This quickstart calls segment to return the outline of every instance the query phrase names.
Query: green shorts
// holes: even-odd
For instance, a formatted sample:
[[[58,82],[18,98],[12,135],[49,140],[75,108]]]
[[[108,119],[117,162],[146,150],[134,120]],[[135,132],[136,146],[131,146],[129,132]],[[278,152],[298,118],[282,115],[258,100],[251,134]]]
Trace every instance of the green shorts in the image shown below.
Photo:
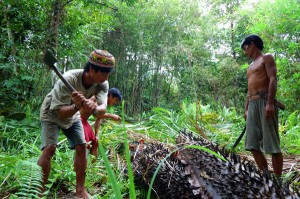
[[[82,144],[86,143],[84,135],[84,132],[81,120],[78,121],[73,123],[73,125],[68,129],[62,129],[55,123],[47,121],[42,121],[41,124],[42,128],[41,137],[42,144],[41,145],[41,149],[49,145],[57,145],[58,141],[59,133],[60,129],[61,129],[67,138],[71,149],[74,149],[76,145]]]
[[[248,111],[246,123],[246,131],[245,150],[254,150],[270,154],[277,153],[281,153],[280,144],[280,140],[278,132],[278,110],[276,109],[274,118],[265,118],[265,109],[266,103],[265,99],[257,99],[252,101],[248,105]]]

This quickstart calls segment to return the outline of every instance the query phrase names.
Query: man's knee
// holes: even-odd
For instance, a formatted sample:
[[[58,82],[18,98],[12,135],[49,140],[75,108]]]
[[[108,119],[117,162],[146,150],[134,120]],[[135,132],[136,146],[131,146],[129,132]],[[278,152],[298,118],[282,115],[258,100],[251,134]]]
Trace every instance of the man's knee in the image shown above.
[[[47,146],[46,146],[43,150],[42,154],[46,157],[51,159],[54,155],[56,150],[56,145],[49,145]]]
[[[273,153],[272,156],[281,157],[282,155],[282,153]]]
[[[260,151],[256,150],[251,150],[252,154],[255,156],[263,155],[264,154]]]
[[[75,148],[76,154],[80,156],[86,156],[86,144],[78,144],[80,145],[76,145]]]

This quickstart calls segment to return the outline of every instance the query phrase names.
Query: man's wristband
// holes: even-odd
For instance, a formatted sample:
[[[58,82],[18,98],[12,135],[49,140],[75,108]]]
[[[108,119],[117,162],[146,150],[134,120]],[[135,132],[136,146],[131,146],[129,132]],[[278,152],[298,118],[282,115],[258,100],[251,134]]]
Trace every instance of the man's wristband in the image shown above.
[[[75,104],[73,104],[73,108],[77,111],[80,109],[78,108],[77,108]]]

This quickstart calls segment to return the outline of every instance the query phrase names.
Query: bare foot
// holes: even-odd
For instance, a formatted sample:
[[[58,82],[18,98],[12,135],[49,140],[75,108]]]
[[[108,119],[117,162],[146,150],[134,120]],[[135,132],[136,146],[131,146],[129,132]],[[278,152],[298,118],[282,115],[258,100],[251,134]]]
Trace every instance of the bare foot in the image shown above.
[[[85,189],[83,188],[76,188],[76,198],[87,199],[89,198],[89,196]]]

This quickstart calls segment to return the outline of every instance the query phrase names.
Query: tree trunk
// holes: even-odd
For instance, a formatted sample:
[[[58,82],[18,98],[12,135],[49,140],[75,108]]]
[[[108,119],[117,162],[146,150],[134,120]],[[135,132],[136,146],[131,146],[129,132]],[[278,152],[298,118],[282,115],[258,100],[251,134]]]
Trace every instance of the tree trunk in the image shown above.
[[[19,69],[16,64],[15,59],[14,59],[16,55],[16,49],[14,39],[14,37],[10,27],[10,20],[7,15],[7,10],[11,9],[11,5],[7,5],[9,6],[3,10],[4,20],[5,18],[6,23],[8,38],[11,44],[12,48],[9,55],[8,54],[7,58],[11,56],[13,58],[14,62],[13,61],[14,68],[13,66],[14,70],[14,72],[17,76],[19,73]]]
[[[73,0],[69,0],[64,3],[62,0],[55,0],[53,4],[52,12],[50,13],[48,17],[49,18],[48,31],[49,29],[46,41],[45,50],[50,48],[51,49],[55,49],[56,53],[57,52],[59,43],[59,26],[62,22],[62,15],[64,11],[64,7]],[[53,72],[52,75],[52,84],[53,86],[56,81],[56,76]],[[65,71],[65,65],[63,64],[60,65],[63,67],[61,71]]]

